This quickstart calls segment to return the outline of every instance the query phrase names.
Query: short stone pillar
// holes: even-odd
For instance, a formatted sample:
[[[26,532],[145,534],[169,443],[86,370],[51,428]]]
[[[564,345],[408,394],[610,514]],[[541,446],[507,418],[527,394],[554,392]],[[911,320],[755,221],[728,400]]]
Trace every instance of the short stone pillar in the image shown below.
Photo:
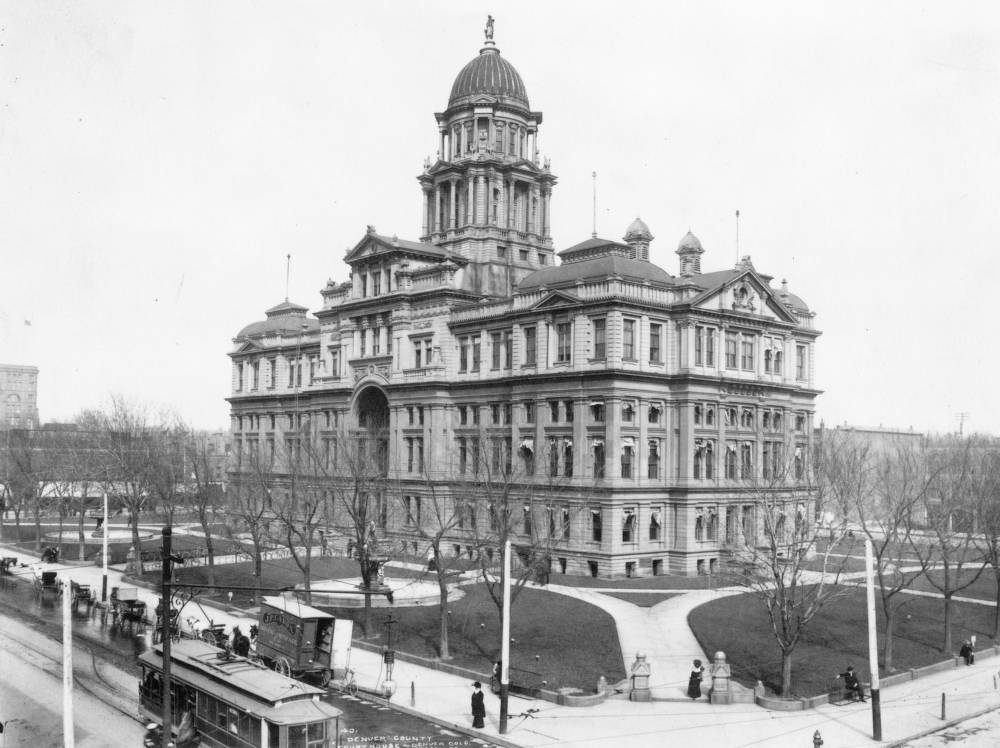
[[[651,672],[651,668],[649,664],[646,660],[646,655],[641,652],[637,652],[635,660],[631,666],[630,675],[632,685],[629,697],[631,701],[651,701],[651,692],[649,684]]]
[[[717,650],[710,668],[710,672],[712,679],[712,684],[710,694],[710,703],[717,704],[731,704],[733,697],[731,687],[731,667],[727,662],[725,653]]]

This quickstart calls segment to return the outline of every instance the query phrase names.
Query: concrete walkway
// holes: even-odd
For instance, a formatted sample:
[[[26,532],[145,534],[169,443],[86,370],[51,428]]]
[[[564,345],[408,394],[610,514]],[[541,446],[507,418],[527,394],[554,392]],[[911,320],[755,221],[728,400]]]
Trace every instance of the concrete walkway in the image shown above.
[[[546,589],[594,603],[616,618],[626,671],[636,650],[647,652],[653,666],[654,695],[661,697],[650,702],[632,702],[618,696],[591,707],[571,707],[511,697],[508,730],[502,737],[498,732],[499,698],[486,692],[487,722],[483,731],[471,728],[469,679],[397,660],[394,676],[397,691],[389,704],[402,711],[411,711],[444,726],[506,746],[539,746],[659,748],[671,740],[731,748],[756,747],[809,748],[818,729],[826,748],[848,748],[873,745],[871,704],[825,705],[812,711],[774,711],[751,705],[713,706],[703,699],[695,704],[683,697],[692,660],[696,657],[707,660],[687,626],[687,613],[702,603],[742,591],[738,589],[687,591],[648,609],[602,594],[600,590],[548,585]],[[982,651],[975,666],[950,669],[882,690],[883,745],[897,745],[957,720],[1000,707],[1000,658],[984,658]],[[361,687],[374,690],[386,679],[381,656],[354,648],[350,659]],[[58,565],[44,566],[100,591],[101,568]],[[252,617],[204,606],[213,621],[248,626]],[[0,548],[0,554],[26,560],[32,555],[13,548]],[[120,584],[121,568],[110,571],[109,586]],[[140,594],[153,607],[158,596],[151,590]],[[942,694],[947,702],[946,720],[941,719]],[[32,573],[27,569],[17,568],[19,576]]]

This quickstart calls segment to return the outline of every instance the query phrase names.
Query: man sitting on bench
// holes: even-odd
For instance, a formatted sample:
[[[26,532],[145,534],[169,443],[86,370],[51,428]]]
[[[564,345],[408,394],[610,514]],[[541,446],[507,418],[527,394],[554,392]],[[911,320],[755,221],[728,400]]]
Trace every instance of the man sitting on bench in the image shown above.
[[[855,695],[859,698],[861,702],[865,702],[864,691],[862,686],[852,666],[849,665],[845,672],[839,674],[837,677],[843,679],[846,695],[853,699]]]

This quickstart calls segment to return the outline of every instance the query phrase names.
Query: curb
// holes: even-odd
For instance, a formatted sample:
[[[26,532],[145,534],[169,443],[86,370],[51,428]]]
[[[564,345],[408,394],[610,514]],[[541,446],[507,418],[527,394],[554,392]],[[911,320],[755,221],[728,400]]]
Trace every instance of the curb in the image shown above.
[[[976,718],[1000,709],[1000,705],[984,708],[964,716],[947,721],[938,726],[922,731],[910,736],[885,744],[887,748],[901,748],[910,742],[939,732],[959,724],[965,721]]]
[[[524,748],[523,744],[513,742],[501,736],[495,736],[465,725],[458,724],[420,711],[413,707],[405,706],[380,697],[365,697],[371,702],[420,719],[450,730],[454,730],[467,736],[490,742],[508,748]]]

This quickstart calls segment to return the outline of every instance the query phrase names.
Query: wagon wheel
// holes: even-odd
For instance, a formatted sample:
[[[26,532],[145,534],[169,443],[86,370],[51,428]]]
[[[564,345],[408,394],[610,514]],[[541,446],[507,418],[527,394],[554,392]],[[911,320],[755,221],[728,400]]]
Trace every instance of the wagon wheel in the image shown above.
[[[322,669],[320,673],[319,679],[321,687],[326,688],[329,684],[331,680],[331,671],[328,669]]]
[[[284,657],[279,657],[274,664],[274,669],[279,673],[287,677],[291,677],[291,665],[288,659]]]

